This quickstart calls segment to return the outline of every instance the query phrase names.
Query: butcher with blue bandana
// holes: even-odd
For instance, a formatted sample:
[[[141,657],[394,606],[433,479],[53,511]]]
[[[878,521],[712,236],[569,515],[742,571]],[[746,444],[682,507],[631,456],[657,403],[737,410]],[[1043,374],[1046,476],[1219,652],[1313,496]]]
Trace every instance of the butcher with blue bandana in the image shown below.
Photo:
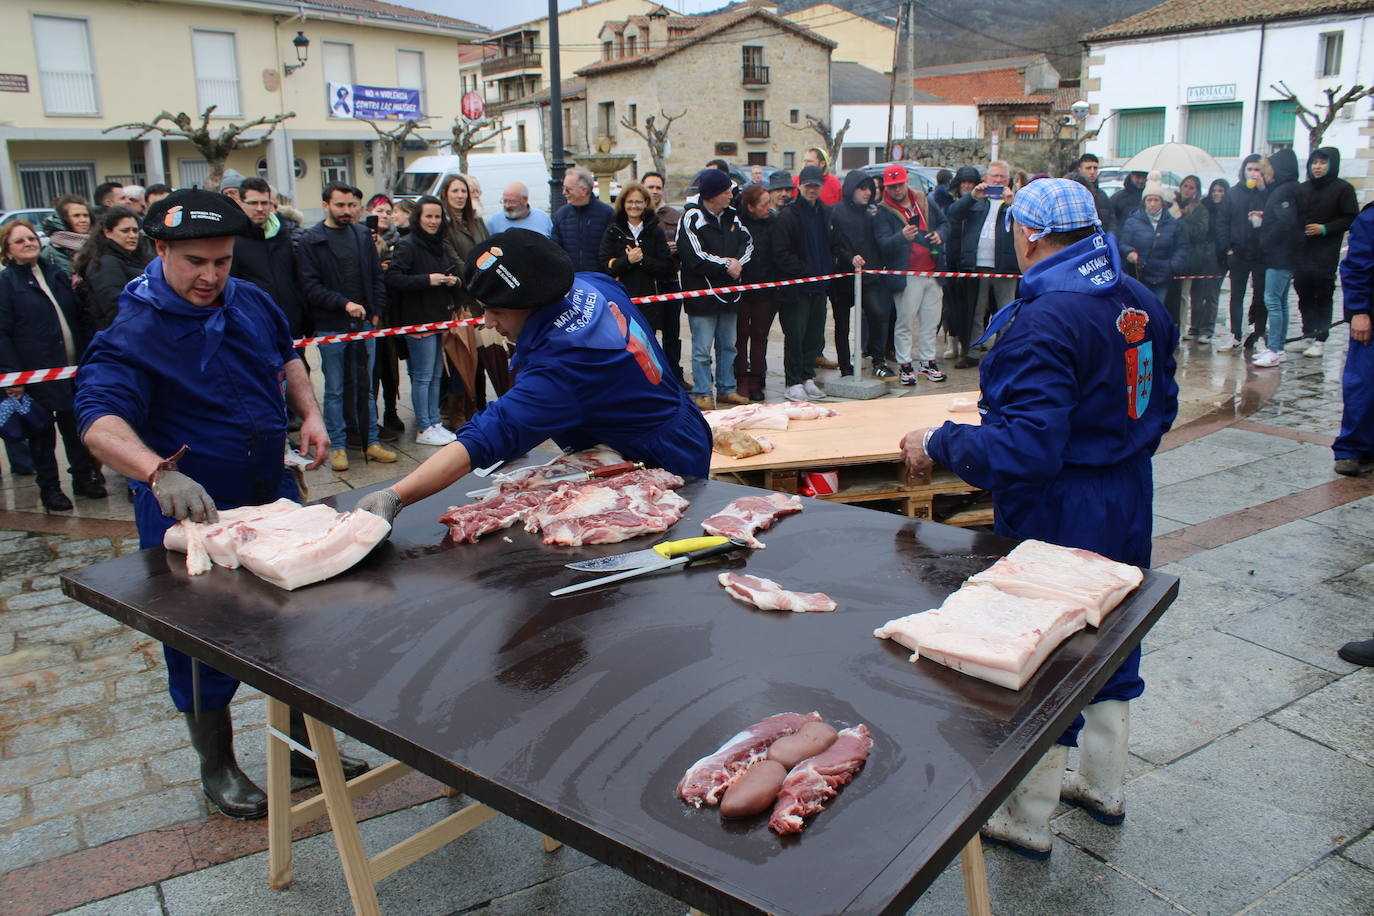
[[[1091,193],[1079,183],[1061,179],[1039,179],[1019,191],[1007,214],[1023,276],[1018,299],[995,314],[983,339],[997,341],[980,366],[980,426],[948,422],[938,428],[912,431],[901,442],[909,469],[923,476],[938,462],[972,485],[993,492],[996,534],[1091,550],[1118,562],[1150,567],[1153,488],[1151,458],[1178,412],[1174,354],[1179,332],[1159,300],[1141,283],[1123,275],[1114,239],[1102,233]],[[1048,856],[1052,845],[1049,819],[1062,795],[1105,823],[1121,823],[1128,733],[1128,701],[1143,693],[1138,646],[1070,728],[983,828],[984,834],[1036,859]],[[1079,769],[1065,775],[1068,745],[1082,747]]]

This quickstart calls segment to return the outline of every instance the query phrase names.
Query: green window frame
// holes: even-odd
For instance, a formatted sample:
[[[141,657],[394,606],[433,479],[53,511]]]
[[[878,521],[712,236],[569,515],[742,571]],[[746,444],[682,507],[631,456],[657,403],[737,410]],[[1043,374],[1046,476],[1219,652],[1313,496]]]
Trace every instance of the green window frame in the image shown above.
[[[1164,142],[1165,120],[1165,108],[1127,109],[1119,110],[1117,114],[1116,153],[1117,158],[1126,158],[1134,155],[1144,149]]]
[[[1199,147],[1215,157],[1238,157],[1241,153],[1243,103],[1188,105],[1185,143]]]
[[[1292,147],[1295,141],[1297,118],[1297,108],[1294,102],[1281,100],[1268,102],[1266,106],[1266,140],[1273,148]]]

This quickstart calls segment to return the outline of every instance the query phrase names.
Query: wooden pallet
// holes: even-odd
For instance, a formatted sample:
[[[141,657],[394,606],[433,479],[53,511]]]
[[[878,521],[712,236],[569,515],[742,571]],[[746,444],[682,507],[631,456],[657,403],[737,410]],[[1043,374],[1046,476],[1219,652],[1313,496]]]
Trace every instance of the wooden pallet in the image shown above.
[[[839,487],[835,494],[818,497],[831,501],[857,504],[894,503],[900,513],[908,517],[937,520],[964,527],[991,524],[991,508],[967,506],[968,499],[941,499],[947,497],[968,497],[980,492],[947,470],[937,469],[928,482],[909,478],[899,447],[902,436],[910,430],[941,425],[948,420],[976,425],[980,416],[975,412],[949,413],[950,394],[870,400],[866,402],[827,402],[840,416],[811,421],[793,421],[786,431],[759,430],[775,445],[775,450],[746,459],[734,459],[717,454],[712,457],[712,478],[783,492],[799,492],[802,474],[808,471],[838,471]],[[957,396],[973,397],[977,394],[966,392]]]

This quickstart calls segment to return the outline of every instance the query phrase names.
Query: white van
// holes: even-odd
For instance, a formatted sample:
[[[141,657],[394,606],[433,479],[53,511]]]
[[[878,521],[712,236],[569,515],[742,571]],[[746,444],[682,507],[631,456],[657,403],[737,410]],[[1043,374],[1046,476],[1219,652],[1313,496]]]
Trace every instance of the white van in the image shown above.
[[[514,153],[475,153],[468,156],[468,173],[481,183],[484,213],[489,215],[500,209],[502,191],[511,181],[520,181],[529,188],[530,204],[533,209],[548,211],[549,197],[549,173],[542,154],[531,152]],[[413,199],[426,194],[437,196],[441,185],[447,175],[460,173],[459,157],[455,155],[422,156],[409,165],[396,184],[393,197],[405,199]]]

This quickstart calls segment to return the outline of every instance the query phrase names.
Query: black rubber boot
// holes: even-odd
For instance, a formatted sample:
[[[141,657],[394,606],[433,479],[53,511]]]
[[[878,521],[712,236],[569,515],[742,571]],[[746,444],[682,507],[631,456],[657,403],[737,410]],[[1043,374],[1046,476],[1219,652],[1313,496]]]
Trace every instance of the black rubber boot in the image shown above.
[[[213,710],[202,710],[198,717],[193,713],[185,713],[192,745],[201,758],[201,781],[204,794],[224,815],[245,820],[263,818],[267,812],[267,798],[265,793],[247,777],[239,767],[234,754],[232,724],[228,708]]]
[[[314,760],[298,751],[292,750],[291,754],[290,771],[293,777],[317,780],[318,776]],[[369,771],[370,766],[366,761],[339,753],[339,757],[344,779],[350,780]],[[305,724],[303,714],[293,709],[290,713],[290,735],[293,740],[307,747],[312,747]]]

